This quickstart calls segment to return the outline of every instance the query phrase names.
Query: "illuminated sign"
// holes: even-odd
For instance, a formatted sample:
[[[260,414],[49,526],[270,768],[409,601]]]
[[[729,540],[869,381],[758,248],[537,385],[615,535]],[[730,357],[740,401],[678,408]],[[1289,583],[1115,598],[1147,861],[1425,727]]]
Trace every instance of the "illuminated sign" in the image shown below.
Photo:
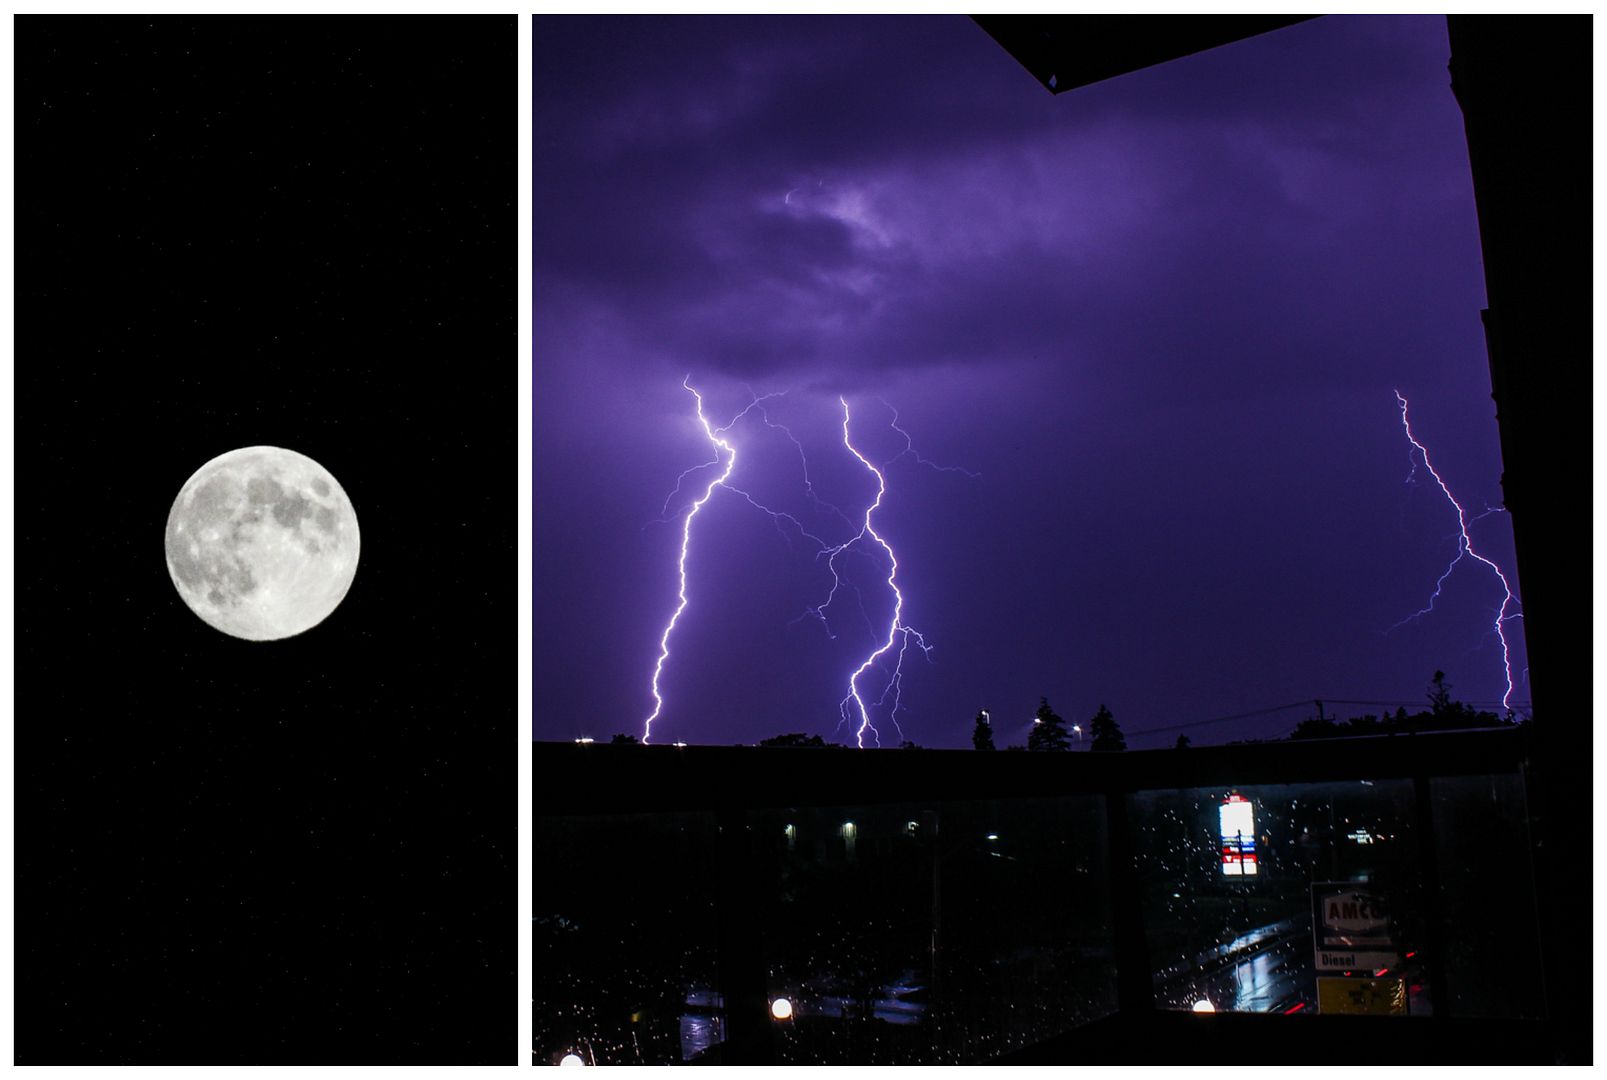
[[[1258,873],[1253,811],[1253,804],[1235,792],[1228,796],[1219,809],[1219,831],[1221,839],[1222,873],[1229,876],[1252,876]]]
[[[1400,952],[1386,900],[1362,882],[1319,882],[1312,885],[1315,967],[1319,972],[1336,971],[1374,972],[1396,966]]]

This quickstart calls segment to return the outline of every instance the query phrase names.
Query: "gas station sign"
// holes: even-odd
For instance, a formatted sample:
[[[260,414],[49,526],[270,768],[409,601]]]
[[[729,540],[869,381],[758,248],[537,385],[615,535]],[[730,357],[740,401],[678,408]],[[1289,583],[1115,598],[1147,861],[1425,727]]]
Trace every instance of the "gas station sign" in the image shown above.
[[[1221,842],[1222,873],[1227,876],[1252,876],[1258,873],[1258,858],[1256,848],[1253,804],[1236,792],[1227,797],[1219,808],[1219,830]]]
[[[1399,959],[1399,949],[1395,940],[1386,902],[1363,882],[1330,882],[1312,884],[1313,929],[1317,971],[1360,971],[1370,974],[1376,970],[1396,965]]]

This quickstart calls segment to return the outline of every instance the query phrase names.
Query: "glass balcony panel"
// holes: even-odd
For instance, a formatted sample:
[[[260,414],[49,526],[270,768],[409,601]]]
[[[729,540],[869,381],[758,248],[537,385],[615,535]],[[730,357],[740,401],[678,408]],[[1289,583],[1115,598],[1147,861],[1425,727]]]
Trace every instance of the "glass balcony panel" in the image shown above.
[[[848,1064],[940,1064],[977,1062],[1056,1036],[1117,1010],[1103,797],[790,809],[758,812],[750,819],[773,868],[767,873],[766,956],[778,1059],[785,1063]]]
[[[1432,1011],[1423,949],[1426,933],[1413,783],[1407,779],[1140,792],[1129,797],[1135,861],[1157,1009],[1293,1013],[1335,1011],[1425,1015]],[[1323,941],[1317,940],[1314,886],[1327,897]]]
[[[534,1061],[555,1064],[572,1055],[582,1064],[671,1064],[694,1060],[723,1041],[723,1004],[717,984],[715,869],[716,833],[711,814],[639,814],[535,819],[534,923]]]
[[[1502,1018],[1539,1018],[1544,1016],[1543,988],[1537,931],[1538,923],[1522,779],[1516,773],[1504,775],[1432,778],[1431,785],[1446,968],[1447,1012],[1454,1016]]]

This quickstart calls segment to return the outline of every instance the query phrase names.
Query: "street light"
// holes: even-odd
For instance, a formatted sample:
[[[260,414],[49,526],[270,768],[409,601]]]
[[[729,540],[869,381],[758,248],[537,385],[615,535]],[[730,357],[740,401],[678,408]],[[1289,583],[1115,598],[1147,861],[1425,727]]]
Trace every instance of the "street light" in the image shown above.
[[[1208,998],[1202,998],[1194,1003],[1191,1011],[1198,1013],[1213,1013],[1215,1010],[1214,1006]]]
[[[565,1055],[559,1062],[559,1066],[584,1066],[585,1062],[577,1055],[572,1052]]]
[[[771,1013],[774,1019],[781,1021],[791,1018],[793,1011],[792,1005],[788,999],[782,997],[776,999],[771,1006]]]

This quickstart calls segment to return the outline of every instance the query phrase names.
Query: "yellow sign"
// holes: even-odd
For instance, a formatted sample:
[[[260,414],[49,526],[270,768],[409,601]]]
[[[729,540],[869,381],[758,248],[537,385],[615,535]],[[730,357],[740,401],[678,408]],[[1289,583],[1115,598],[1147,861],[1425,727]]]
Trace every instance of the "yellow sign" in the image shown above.
[[[1400,979],[1319,977],[1317,981],[1319,1013],[1327,1014],[1407,1015],[1406,983]]]

